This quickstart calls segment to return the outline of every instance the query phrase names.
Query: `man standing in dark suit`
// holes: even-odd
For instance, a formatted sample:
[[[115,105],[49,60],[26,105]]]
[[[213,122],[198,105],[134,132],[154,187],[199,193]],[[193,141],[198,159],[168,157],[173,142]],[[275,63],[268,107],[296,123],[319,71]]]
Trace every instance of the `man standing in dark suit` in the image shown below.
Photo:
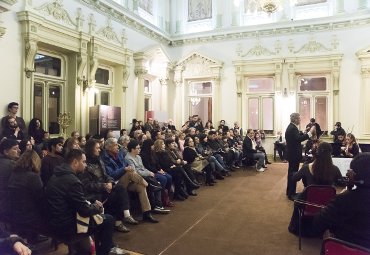
[[[294,196],[296,195],[296,182],[292,181],[292,176],[298,171],[300,163],[302,159],[302,151],[301,142],[306,140],[310,138],[315,130],[315,126],[313,125],[308,132],[304,134],[298,129],[301,119],[299,113],[291,113],[290,118],[291,123],[288,126],[285,133],[285,137],[287,146],[287,157],[289,164],[288,168],[287,189],[287,195],[290,200],[294,200]]]

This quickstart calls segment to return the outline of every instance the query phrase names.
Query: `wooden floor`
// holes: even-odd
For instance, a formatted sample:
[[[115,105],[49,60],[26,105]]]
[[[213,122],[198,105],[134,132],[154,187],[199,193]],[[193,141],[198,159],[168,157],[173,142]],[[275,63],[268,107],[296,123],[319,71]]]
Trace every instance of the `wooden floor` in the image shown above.
[[[281,163],[274,163],[263,173],[258,173],[250,168],[245,171],[239,170],[230,177],[218,182],[215,187],[202,186],[198,191],[199,195],[182,202],[175,202],[175,206],[169,215],[155,215],[160,222],[159,224],[143,223],[136,226],[130,226],[131,232],[126,234],[122,233],[115,233],[114,240],[119,246],[128,250],[150,255],[203,255],[207,254],[218,255],[288,255],[300,254],[311,255],[320,255],[321,239],[303,239],[302,246],[302,251],[298,251],[298,241],[297,237],[289,233],[287,228],[292,212],[292,202],[285,197],[287,164]],[[43,251],[39,254],[49,254],[62,255],[66,254],[66,248],[61,246],[57,252]]]

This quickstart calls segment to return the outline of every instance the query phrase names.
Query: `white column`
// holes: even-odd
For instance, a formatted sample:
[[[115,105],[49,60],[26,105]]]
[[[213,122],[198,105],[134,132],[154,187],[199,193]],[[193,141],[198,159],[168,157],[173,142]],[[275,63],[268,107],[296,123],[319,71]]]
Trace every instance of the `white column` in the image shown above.
[[[169,81],[165,78],[163,78],[158,81],[160,81],[161,89],[161,103],[160,107],[161,111],[167,112],[168,110],[168,86],[167,81]]]
[[[140,52],[134,54],[135,68],[135,75],[137,76],[138,80],[138,85],[137,83],[138,88],[137,93],[137,111],[136,116],[138,120],[142,120],[144,121],[145,114],[144,109],[144,76],[147,72],[145,65],[146,58],[144,54],[145,53]]]
[[[370,100],[368,100],[368,95],[370,95],[370,68],[362,68],[361,72],[362,80],[361,93],[362,97],[362,101],[361,101],[363,105],[361,108],[363,109],[360,117],[361,123],[360,121],[361,125],[362,133],[361,131],[362,136],[366,138],[370,138],[370,117],[369,119],[370,113]]]

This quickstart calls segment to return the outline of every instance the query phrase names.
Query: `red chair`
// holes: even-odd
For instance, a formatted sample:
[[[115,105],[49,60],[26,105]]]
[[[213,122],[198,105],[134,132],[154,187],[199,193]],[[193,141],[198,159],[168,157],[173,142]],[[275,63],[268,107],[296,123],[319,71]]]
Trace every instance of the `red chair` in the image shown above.
[[[325,207],[336,195],[336,191],[335,187],[327,185],[311,185],[306,187],[304,192],[305,196],[305,200],[295,200],[294,202],[298,209],[299,213],[299,250],[301,250],[302,225],[302,219],[307,218],[313,218],[316,214],[320,212],[321,208]]]
[[[370,250],[364,247],[348,242],[338,239],[330,237],[330,238],[324,240],[322,246],[321,254],[324,255],[370,255]]]

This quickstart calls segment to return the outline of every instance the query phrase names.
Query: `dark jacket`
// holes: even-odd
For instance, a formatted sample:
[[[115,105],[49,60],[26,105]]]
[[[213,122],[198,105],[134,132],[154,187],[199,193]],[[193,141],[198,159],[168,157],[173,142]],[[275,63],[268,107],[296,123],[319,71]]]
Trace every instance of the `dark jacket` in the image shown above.
[[[253,146],[252,141],[250,137],[246,136],[243,141],[243,155],[250,158],[252,157],[252,154],[257,153],[257,150],[252,148],[254,147]]]
[[[0,153],[0,219],[5,220],[4,217],[7,218],[8,216],[8,181],[10,177],[12,171],[14,167],[15,161],[11,159]]]
[[[287,128],[285,133],[285,137],[287,146],[287,157],[288,161],[293,162],[300,162],[302,159],[302,149],[301,142],[306,140],[309,138],[308,134],[304,134],[298,130],[298,128],[292,123],[290,123]]]
[[[6,232],[1,228],[0,229],[0,254],[13,254],[14,250],[13,251],[13,247],[16,242],[20,242],[24,244],[26,244],[25,243],[23,239],[17,236],[13,236],[15,235],[10,236],[10,234]]]
[[[103,201],[107,198],[109,194],[107,192],[105,187],[105,183],[114,183],[114,179],[107,174],[105,168],[104,163],[98,158],[89,158],[87,161],[87,166],[84,172],[77,175],[82,182],[86,198],[93,203],[96,200]]]
[[[198,156],[198,155],[195,149],[189,148],[191,147],[185,147],[183,152],[183,156],[184,160],[188,162],[188,164],[192,164],[194,161]]]
[[[176,165],[175,164],[172,160],[168,152],[169,151],[162,151],[160,152],[156,152],[156,155],[158,159],[160,165],[163,170],[167,172],[168,171],[169,171],[172,165]]]
[[[292,176],[293,181],[297,182],[302,179],[302,181],[304,185],[304,187],[315,184],[316,185],[331,185],[335,184],[338,185],[342,179],[342,175],[338,167],[334,165],[333,165],[332,169],[327,169],[327,171],[330,171],[330,181],[326,182],[326,181],[315,180],[314,176],[311,173],[309,169],[309,164],[304,164],[301,169]]]
[[[47,185],[45,192],[47,200],[50,218],[49,220],[50,226],[54,233],[62,237],[68,237],[77,233],[76,222],[76,213],[78,212],[81,217],[89,217],[96,214],[101,213],[99,208],[92,204],[87,203],[87,200],[84,194],[82,182],[77,177],[68,164],[63,164],[55,168],[53,176],[50,179]]]
[[[63,157],[58,155],[53,155],[49,154],[42,158],[42,160],[40,172],[40,176],[44,186],[46,186],[49,180],[53,174],[54,172],[55,167],[60,165],[64,163],[65,161]]]
[[[161,166],[159,163],[157,155],[153,152],[149,151],[150,152],[141,152],[140,154],[144,167],[150,171],[154,173],[156,173],[161,170]]]
[[[117,159],[115,159],[104,150],[101,155],[101,158],[105,166],[106,173],[115,180],[117,180],[122,176],[125,174],[125,169],[128,165],[124,158],[125,158],[126,154],[126,152],[122,149],[121,148],[118,154]]]
[[[13,170],[8,182],[9,196],[9,201],[11,212],[11,220],[19,224],[24,224],[30,226],[41,226],[43,222],[43,214],[45,214],[45,199],[43,187],[41,180],[38,174],[37,174],[30,169],[26,169],[17,167]]]
[[[335,237],[343,240],[363,246],[370,249],[370,187],[358,187],[357,189],[345,192],[338,195],[335,198],[329,205],[321,210],[320,214],[315,217],[314,222],[314,226],[321,232],[329,228],[334,233]]]

